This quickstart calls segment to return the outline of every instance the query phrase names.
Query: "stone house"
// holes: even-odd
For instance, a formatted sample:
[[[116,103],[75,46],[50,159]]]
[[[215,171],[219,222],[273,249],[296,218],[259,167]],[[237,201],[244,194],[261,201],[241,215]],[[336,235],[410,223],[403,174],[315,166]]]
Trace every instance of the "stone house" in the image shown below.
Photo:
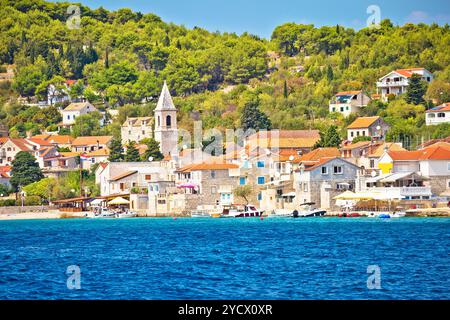
[[[359,169],[358,166],[344,159],[337,157],[321,158],[315,165],[307,167],[302,163],[294,175],[294,185],[296,196],[295,200],[297,205],[311,202],[315,203],[317,207],[324,209],[335,209],[333,198],[345,191],[354,189]]]

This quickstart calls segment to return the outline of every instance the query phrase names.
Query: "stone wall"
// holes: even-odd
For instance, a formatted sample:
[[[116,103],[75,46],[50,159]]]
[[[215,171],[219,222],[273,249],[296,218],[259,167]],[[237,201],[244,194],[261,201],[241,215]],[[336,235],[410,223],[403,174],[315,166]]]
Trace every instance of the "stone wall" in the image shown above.
[[[0,214],[10,214],[25,213],[44,212],[52,210],[57,210],[57,208],[53,206],[25,206],[23,207],[19,206],[15,206],[13,207],[0,207]]]

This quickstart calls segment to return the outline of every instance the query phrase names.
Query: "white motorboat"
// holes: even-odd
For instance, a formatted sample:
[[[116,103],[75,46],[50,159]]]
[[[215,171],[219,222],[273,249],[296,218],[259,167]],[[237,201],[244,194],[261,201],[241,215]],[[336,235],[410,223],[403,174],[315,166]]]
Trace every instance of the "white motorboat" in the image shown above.
[[[264,211],[259,210],[253,205],[245,205],[243,206],[235,206],[225,209],[221,216],[221,217],[226,218],[239,218],[256,217],[260,217],[263,215]]]
[[[139,215],[135,212],[129,211],[125,212],[124,212],[116,214],[116,217],[120,219],[127,218],[134,218],[138,216]]]
[[[301,205],[302,209],[300,210],[296,210],[291,214],[294,218],[315,217],[319,217],[324,216],[327,212],[326,210],[314,208],[315,203],[311,202],[309,203],[305,203]]]
[[[99,207],[92,217],[93,218],[97,219],[100,218],[106,218],[110,219],[111,218],[115,218],[116,216],[116,214],[115,213],[111,211],[107,208]]]
[[[211,217],[210,213],[206,210],[193,210],[191,213],[191,217],[194,218],[209,218]]]

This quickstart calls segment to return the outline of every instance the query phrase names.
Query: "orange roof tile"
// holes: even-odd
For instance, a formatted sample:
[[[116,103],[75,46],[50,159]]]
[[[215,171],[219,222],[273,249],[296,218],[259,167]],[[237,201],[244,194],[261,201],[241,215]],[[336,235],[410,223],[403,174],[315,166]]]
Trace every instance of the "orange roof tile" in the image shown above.
[[[301,159],[302,163],[304,160],[305,162],[312,161],[318,161],[322,158],[328,158],[339,157],[340,153],[338,149],[336,148],[318,148],[302,156]]]
[[[351,95],[357,95],[361,93],[361,90],[357,90],[359,91],[350,91],[338,92],[335,96]]]
[[[109,143],[113,138],[112,136],[82,136],[84,137],[79,137],[74,140],[73,139],[72,146],[77,146],[96,145],[98,143],[101,145],[105,145]]]
[[[371,141],[361,141],[351,144],[349,144],[343,147],[342,150],[355,150],[353,149],[368,147],[371,143]]]
[[[426,111],[426,113],[434,113],[450,111],[450,103],[445,103],[439,106],[438,106]]]
[[[388,154],[391,158],[392,160],[397,161],[415,161],[419,160],[419,159],[422,154],[422,152],[420,151],[389,151]]]
[[[408,151],[405,149],[400,145],[396,143],[383,143],[376,147],[368,156],[368,157],[373,158],[380,158],[384,153],[387,147],[387,151]]]
[[[395,72],[399,74],[408,78],[409,78],[415,73],[412,71],[417,71],[426,70],[423,68],[411,68],[407,69],[398,69],[393,72]]]
[[[198,163],[200,164],[195,164],[189,165],[179,169],[178,172],[189,172],[196,171],[215,170],[221,170],[236,169],[240,167],[236,164],[224,163]]]
[[[110,150],[108,148],[105,148],[101,149],[91,152],[87,154],[88,157],[105,156],[109,156],[110,154]]]
[[[348,129],[356,129],[367,128],[374,124],[376,121],[380,119],[379,115],[374,117],[360,117],[356,119],[353,123],[348,126]]]
[[[450,144],[448,143],[437,143],[429,147],[422,149],[422,155],[420,156],[420,160],[450,160]]]

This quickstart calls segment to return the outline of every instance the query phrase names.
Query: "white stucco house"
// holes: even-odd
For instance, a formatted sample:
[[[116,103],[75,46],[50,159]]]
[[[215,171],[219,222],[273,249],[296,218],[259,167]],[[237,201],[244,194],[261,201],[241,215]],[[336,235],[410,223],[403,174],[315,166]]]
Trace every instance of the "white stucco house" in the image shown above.
[[[436,125],[444,123],[450,123],[450,103],[445,103],[441,105],[426,111],[426,125],[428,126],[432,125]]]
[[[386,101],[389,94],[398,95],[408,92],[407,91],[409,84],[409,80],[413,74],[417,74],[421,76],[423,81],[430,83],[433,79],[433,74],[429,71],[423,68],[412,68],[408,69],[400,69],[392,71],[378,80],[377,85],[377,93],[380,94],[382,99]]]
[[[335,95],[329,104],[329,112],[332,113],[336,112],[344,115],[344,117],[348,117],[352,113],[358,112],[361,107],[365,107],[370,101],[370,97],[366,95],[360,90],[358,91],[350,91],[340,92]]]
[[[98,111],[91,103],[87,102],[84,102],[80,103],[72,103],[63,110],[61,112],[63,120],[62,121],[62,126],[66,127],[70,127],[71,126],[75,123],[75,119],[80,116],[83,115],[93,112]]]

